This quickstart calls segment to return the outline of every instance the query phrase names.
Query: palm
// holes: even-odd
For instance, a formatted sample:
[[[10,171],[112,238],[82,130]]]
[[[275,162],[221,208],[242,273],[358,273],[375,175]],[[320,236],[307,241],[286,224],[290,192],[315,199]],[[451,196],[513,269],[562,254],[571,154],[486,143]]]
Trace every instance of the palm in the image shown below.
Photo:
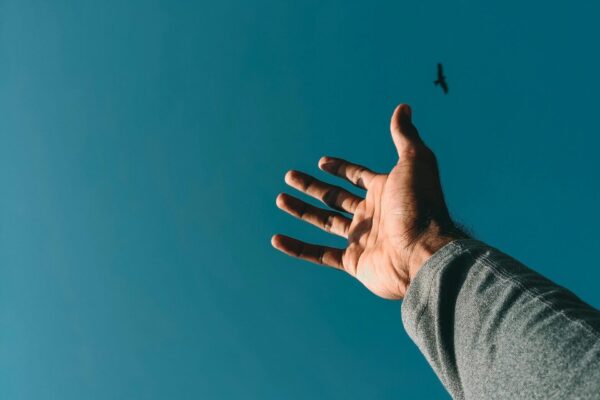
[[[344,269],[359,280],[370,290],[381,297],[388,298],[393,297],[392,293],[396,292],[398,281],[396,277],[397,271],[392,263],[393,258],[389,252],[391,248],[388,237],[397,229],[385,223],[386,219],[381,217],[389,213],[394,207],[389,195],[385,196],[385,192],[390,192],[394,184],[388,175],[380,174],[373,179],[365,198],[360,202],[353,216],[348,235],[348,245],[342,258]]]
[[[362,198],[340,187],[329,184],[301,172],[291,170],[286,176],[286,182],[291,186],[322,201],[331,208],[351,214],[351,219],[340,213],[315,207],[299,199],[286,194],[280,194],[277,199],[278,206],[285,211],[328,232],[347,238],[347,248],[340,249],[306,243],[283,235],[274,236],[272,245],[287,254],[310,261],[344,270],[355,277],[374,293],[384,298],[393,299],[401,298],[405,292],[409,272],[407,267],[410,255],[407,250],[418,236],[423,225],[432,214],[447,214],[439,182],[435,160],[432,153],[416,138],[406,139],[406,134],[417,135],[411,123],[402,135],[394,138],[399,154],[399,163],[387,174],[377,174],[366,168],[337,158],[322,158],[319,164],[321,169],[349,181],[359,188],[366,189],[366,196]]]

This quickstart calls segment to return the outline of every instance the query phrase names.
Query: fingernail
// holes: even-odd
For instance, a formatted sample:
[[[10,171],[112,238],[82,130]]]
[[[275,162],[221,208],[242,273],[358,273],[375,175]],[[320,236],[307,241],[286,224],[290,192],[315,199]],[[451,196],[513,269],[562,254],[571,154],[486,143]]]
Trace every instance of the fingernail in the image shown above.
[[[412,110],[410,106],[409,105],[405,105],[403,108],[404,113],[405,112],[409,119],[412,119]]]

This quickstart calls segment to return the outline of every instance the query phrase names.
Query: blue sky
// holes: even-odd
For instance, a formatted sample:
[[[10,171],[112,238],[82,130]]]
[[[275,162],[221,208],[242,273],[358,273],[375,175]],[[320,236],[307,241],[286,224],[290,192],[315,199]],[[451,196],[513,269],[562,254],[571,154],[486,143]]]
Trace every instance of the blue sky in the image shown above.
[[[287,169],[300,169],[324,178],[316,164],[321,155],[342,156],[384,172],[396,161],[388,129],[390,113],[398,102],[410,103],[422,136],[438,155],[447,199],[454,217],[472,229],[476,237],[504,250],[599,307],[599,267],[590,255],[599,248],[598,104],[600,56],[597,50],[599,3],[546,2],[402,1],[379,2],[228,0],[216,2],[128,1],[57,2],[0,0],[0,370],[0,397],[13,399],[58,398],[62,399],[179,398],[344,399],[441,398],[445,391],[401,326],[400,303],[381,300],[343,274],[285,257],[270,247],[270,237],[275,231],[334,245],[344,244],[279,212],[274,203],[277,192],[288,191],[282,179]],[[451,90],[446,97],[433,84],[436,62],[443,61]]]

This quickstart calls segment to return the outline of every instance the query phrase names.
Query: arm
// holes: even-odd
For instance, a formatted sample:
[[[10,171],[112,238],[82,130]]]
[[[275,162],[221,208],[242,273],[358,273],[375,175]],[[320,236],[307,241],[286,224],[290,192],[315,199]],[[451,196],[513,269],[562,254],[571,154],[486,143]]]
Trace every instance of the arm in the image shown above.
[[[438,251],[425,263],[411,284],[402,305],[402,319],[407,332],[425,356],[446,388],[455,398],[478,399],[522,399],[574,398],[583,399],[598,398],[600,386],[600,313],[567,290],[551,282],[503,253],[476,240],[456,240]]]
[[[547,398],[552,396],[588,398],[590,394],[600,391],[600,346],[598,322],[600,314],[567,291],[553,284],[509,257],[481,243],[467,238],[452,222],[443,197],[435,156],[422,140],[412,122],[412,112],[408,106],[400,105],[394,112],[391,122],[391,132],[399,160],[389,173],[378,173],[338,158],[323,157],[318,164],[324,171],[345,179],[367,193],[362,197],[298,171],[288,171],[285,181],[294,188],[321,201],[338,212],[313,206],[291,195],[280,194],[277,199],[278,207],[290,214],[331,233],[347,239],[347,246],[341,249],[307,243],[284,235],[273,235],[272,246],[289,255],[341,270],[356,278],[375,294],[386,299],[404,299],[402,307],[403,321],[408,333],[424,354],[450,393],[457,398]]]

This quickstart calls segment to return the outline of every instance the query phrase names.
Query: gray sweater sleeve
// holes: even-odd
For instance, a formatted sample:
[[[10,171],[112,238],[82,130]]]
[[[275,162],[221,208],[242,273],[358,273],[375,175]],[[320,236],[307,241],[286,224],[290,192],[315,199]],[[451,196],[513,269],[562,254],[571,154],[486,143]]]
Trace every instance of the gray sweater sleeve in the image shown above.
[[[402,319],[407,332],[425,356],[450,394],[457,399],[600,399],[600,312],[582,301],[569,291],[553,283],[505,254],[476,240],[457,240],[440,249],[425,263],[409,287],[402,305]]]

